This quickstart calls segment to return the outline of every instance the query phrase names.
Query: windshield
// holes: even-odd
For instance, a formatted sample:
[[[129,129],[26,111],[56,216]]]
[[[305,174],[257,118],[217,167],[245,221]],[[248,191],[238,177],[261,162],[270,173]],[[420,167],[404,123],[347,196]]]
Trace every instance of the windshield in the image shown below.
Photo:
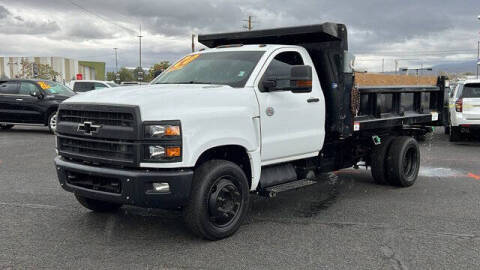
[[[220,52],[197,54],[188,55],[172,66],[152,81],[152,84],[215,84],[228,85],[234,87],[243,87],[248,79],[251,73],[259,60],[265,51],[235,51],[233,52]]]
[[[72,96],[76,93],[72,91],[72,90],[65,86],[61,84],[51,81],[37,81],[38,85],[49,94],[55,95],[59,95]]]
[[[480,98],[480,84],[469,84],[465,85],[463,90],[462,93],[462,97],[465,98]]]
[[[111,87],[118,87],[121,86],[115,83],[112,83],[108,82],[107,84]]]

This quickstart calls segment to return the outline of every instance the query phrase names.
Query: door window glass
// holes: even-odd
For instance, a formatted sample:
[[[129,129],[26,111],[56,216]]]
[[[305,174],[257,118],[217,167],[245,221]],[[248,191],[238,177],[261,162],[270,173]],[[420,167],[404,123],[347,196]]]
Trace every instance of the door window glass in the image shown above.
[[[267,79],[272,76],[279,77],[290,77],[291,66],[296,65],[303,65],[304,63],[302,58],[300,54],[297,52],[290,51],[292,52],[284,52],[280,53],[272,60],[264,74],[263,80]],[[287,80],[281,80],[277,82],[277,86],[282,87],[287,87],[291,86],[291,81]],[[261,85],[259,87],[262,91],[264,86]]]
[[[38,90],[36,86],[32,83],[28,82],[21,82],[19,94],[25,95],[29,95],[32,92],[38,92]]]
[[[107,87],[105,84],[96,82],[95,84],[94,82],[95,88],[96,89],[108,88]]]
[[[74,90],[76,92],[84,92],[96,89],[93,82],[75,82],[73,91]]]
[[[15,81],[2,81],[4,82],[0,82],[0,94],[18,94],[17,82]]]

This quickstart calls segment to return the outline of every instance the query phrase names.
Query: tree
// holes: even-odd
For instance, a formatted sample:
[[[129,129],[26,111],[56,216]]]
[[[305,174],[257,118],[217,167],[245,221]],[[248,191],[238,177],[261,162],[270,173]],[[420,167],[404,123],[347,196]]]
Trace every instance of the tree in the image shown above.
[[[107,72],[107,81],[115,81],[116,79],[116,77],[115,72]]]
[[[120,80],[121,82],[128,81],[134,81],[135,76],[134,78],[132,71],[129,70],[125,68],[121,68],[119,71],[120,76]]]
[[[36,64],[38,71],[36,78],[47,80],[53,80],[57,78],[60,74],[60,73],[55,71],[50,65],[46,64]],[[22,58],[21,63],[21,68],[22,72],[21,74],[21,78],[32,78],[36,77],[33,75],[35,75],[33,71],[34,67],[34,63],[32,63],[27,59]]]
[[[154,79],[155,77],[155,73],[158,71],[162,71],[162,72],[168,68],[171,65],[169,61],[162,61],[160,62],[155,64],[150,68],[149,72],[150,80]]]

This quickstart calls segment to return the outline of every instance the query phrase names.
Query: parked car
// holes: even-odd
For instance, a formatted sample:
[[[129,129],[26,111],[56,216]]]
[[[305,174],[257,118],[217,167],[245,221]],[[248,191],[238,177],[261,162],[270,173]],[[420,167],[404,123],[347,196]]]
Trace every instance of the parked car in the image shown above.
[[[15,80],[4,80],[0,81],[0,128],[3,130],[11,129],[14,125],[46,125],[52,133],[56,130],[57,117],[56,112],[60,103],[75,94],[71,89],[59,83],[46,80],[34,80],[19,79]]]
[[[85,92],[93,90],[97,90],[107,88],[119,87],[121,85],[119,85],[112,81],[87,80],[74,80],[69,83],[69,87],[75,92]]]
[[[464,134],[469,133],[474,130],[480,130],[480,80],[466,80],[462,82],[459,82],[455,89],[450,96],[449,103],[449,115],[450,120],[448,130],[449,128],[450,141],[457,141],[461,140]]]

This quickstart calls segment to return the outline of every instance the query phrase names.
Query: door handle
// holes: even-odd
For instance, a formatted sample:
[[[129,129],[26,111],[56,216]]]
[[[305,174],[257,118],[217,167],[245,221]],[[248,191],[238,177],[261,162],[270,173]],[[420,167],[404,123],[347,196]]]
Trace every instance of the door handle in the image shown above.
[[[16,101],[23,101],[23,99],[21,98],[17,98]]]
[[[308,103],[319,102],[319,98],[311,98],[307,99],[307,101]]]

